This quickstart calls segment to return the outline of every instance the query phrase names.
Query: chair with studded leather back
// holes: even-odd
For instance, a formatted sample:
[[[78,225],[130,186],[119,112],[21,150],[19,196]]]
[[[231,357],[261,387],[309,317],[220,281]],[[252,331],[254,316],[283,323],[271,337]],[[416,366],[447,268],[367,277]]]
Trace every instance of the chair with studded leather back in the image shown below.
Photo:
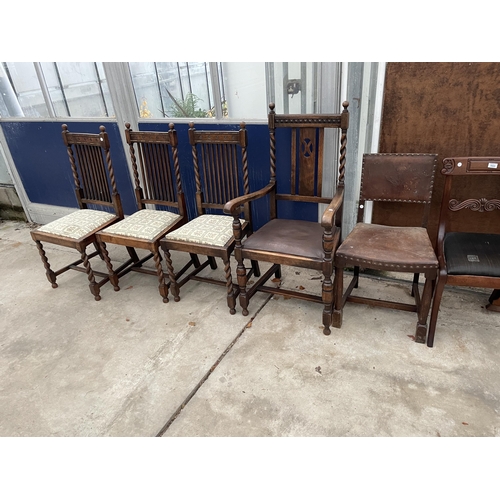
[[[234,216],[235,252],[240,298],[243,315],[247,315],[251,297],[258,291],[262,291],[315,302],[323,304],[323,333],[329,335],[332,316],[333,292],[332,276],[334,252],[340,242],[348,120],[348,102],[343,102],[343,112],[335,114],[276,114],[274,102],[269,105],[268,123],[270,138],[270,181],[267,186],[249,195],[234,199],[225,206],[225,212]],[[324,277],[321,294],[313,294],[281,287],[266,286],[266,282],[273,276],[281,278],[281,265],[299,267],[322,272]],[[242,239],[241,226],[237,214],[240,205],[261,198],[269,199],[269,221],[245,240]],[[270,263],[269,269],[248,289],[244,263],[245,258]],[[290,212],[290,203],[297,210],[305,206],[312,209],[311,213],[315,220],[298,220],[286,217]],[[332,173],[338,172],[336,181],[332,183],[332,191],[327,194],[328,188],[323,189],[323,171],[327,169]],[[333,152],[335,143],[339,148],[339,156],[337,160],[334,154],[325,155],[327,145]],[[319,203],[328,205],[318,223]],[[280,130],[278,142],[276,128]]]
[[[485,309],[491,307],[492,302],[500,297],[500,223],[500,200],[498,194],[500,190],[500,157],[452,157],[444,159],[441,173],[446,177],[441,205],[438,233],[437,250],[439,262],[439,274],[432,306],[427,345],[433,347],[439,309],[445,285],[487,288],[494,290]]]
[[[100,300],[100,287],[110,280],[107,274],[95,271],[91,268],[90,259],[100,254],[96,239],[96,232],[115,223],[123,218],[123,211],[115,180],[110,154],[110,143],[104,126],[101,126],[99,134],[69,132],[66,123],[62,127],[62,137],[68,153],[75,185],[75,193],[80,210],[72,213],[31,231],[31,235],[38,249],[46,271],[46,275],[53,288],[58,288],[56,277],[70,269],[87,273],[90,290],[96,300]],[[52,270],[41,241],[75,249],[80,253],[80,259],[56,271]],[[95,252],[88,254],[86,248],[92,244],[97,248]],[[102,278],[96,282],[96,276]]]
[[[188,133],[191,146],[196,187],[196,198],[197,216],[177,230],[169,233],[161,240],[161,246],[165,254],[165,258],[171,284],[171,289],[175,301],[180,301],[180,287],[192,280],[226,286],[227,303],[231,314],[235,314],[235,301],[240,289],[233,284],[230,263],[230,257],[235,245],[232,229],[233,219],[221,213],[225,203],[235,196],[249,192],[249,179],[247,153],[247,133],[244,122],[240,124],[239,130],[197,130],[191,121]],[[193,265],[193,270],[180,281],[174,271],[171,256],[171,250],[182,252],[189,252],[191,256],[188,266]],[[248,203],[237,212],[242,219],[242,234],[249,235],[252,231],[251,207]],[[217,268],[216,258],[221,258],[224,265],[224,280],[199,274],[209,265],[213,269]],[[254,261],[247,275],[259,275],[258,263]],[[198,255],[207,256],[207,260],[200,265]]]
[[[437,157],[437,154],[365,154],[363,158],[358,217],[358,222],[350,234],[344,240],[336,252],[335,261],[335,304],[333,318],[333,327],[341,328],[343,311],[346,301],[354,302],[406,311],[417,312],[418,317],[415,338],[417,343],[425,343],[427,332],[427,321],[438,265],[436,256],[426,228],[429,216]],[[360,268],[413,274],[413,284],[410,291],[416,303],[389,301],[351,294],[358,285]],[[405,226],[401,227],[363,222],[365,203],[370,200],[376,202],[408,203],[414,203],[423,208],[420,227]],[[354,268],[354,275],[345,292],[343,286],[343,274],[346,267]],[[425,283],[421,297],[419,290],[419,274],[425,275]]]
[[[187,221],[186,206],[181,181],[177,150],[178,142],[174,124],[169,124],[169,131],[162,132],[144,131],[133,131],[127,122],[125,133],[132,163],[138,211],[116,224],[100,231],[96,235],[108,268],[110,279],[116,292],[120,289],[118,279],[131,271],[139,272],[157,276],[159,292],[164,302],[168,302],[168,285],[164,272],[159,251],[161,238],[170,231],[177,229]],[[149,251],[141,260],[134,251],[130,259],[118,268],[114,270],[106,247],[107,243]],[[152,257],[154,261],[154,270],[142,265]]]

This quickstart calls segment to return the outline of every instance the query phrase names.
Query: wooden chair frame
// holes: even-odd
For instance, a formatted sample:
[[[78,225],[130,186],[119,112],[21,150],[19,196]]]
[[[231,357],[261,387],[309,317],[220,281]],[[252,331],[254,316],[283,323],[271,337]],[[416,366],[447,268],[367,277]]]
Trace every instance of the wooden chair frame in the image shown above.
[[[147,210],[148,206],[154,206],[157,211],[159,207],[179,215],[175,221],[155,235],[150,237],[142,237],[136,234],[128,235],[113,232],[119,225],[114,226],[109,232],[101,231],[97,233],[97,239],[109,272],[109,278],[114,287],[114,291],[120,291],[119,278],[132,271],[157,276],[159,292],[164,302],[168,302],[168,289],[169,285],[166,281],[159,250],[160,246],[160,240],[165,234],[178,228],[187,222],[187,215],[184,194],[182,188],[177,149],[178,139],[173,123],[169,123],[169,132],[133,131],[129,123],[125,123],[125,134],[128,145],[132,164],[135,187],[135,193],[138,211]],[[107,243],[125,246],[129,251],[130,258],[114,271],[106,246]],[[148,254],[140,260],[134,248],[149,250]],[[142,265],[153,257],[155,269],[148,269]]]
[[[333,327],[341,328],[344,305],[347,301],[412,312],[417,312],[418,318],[415,337],[416,342],[425,343],[427,332],[427,320],[437,273],[437,260],[427,232],[421,229],[426,229],[430,210],[437,156],[433,154],[364,154],[358,214],[358,223],[352,232],[344,239],[335,256],[335,304],[333,318]],[[415,299],[415,304],[409,304],[351,295],[354,288],[358,288],[360,267],[386,271],[410,273],[414,275],[411,294]],[[366,201],[375,201],[413,203],[423,204],[422,216],[420,228],[415,231],[411,228],[368,224],[363,223]],[[354,267],[354,276],[344,292],[343,277],[345,267]],[[419,277],[421,273],[426,276],[422,297],[419,292]],[[397,248],[382,248],[387,241],[397,240],[398,244]],[[378,242],[367,249],[367,240],[377,238]],[[410,254],[415,249],[413,260],[406,253]]]
[[[221,211],[228,200],[242,193],[248,194],[249,190],[247,147],[248,140],[245,123],[241,123],[239,131],[218,131],[196,130],[193,122],[190,122],[188,133],[191,146],[196,187],[196,204],[198,217],[207,214],[207,211]],[[225,286],[227,291],[227,302],[231,314],[235,314],[235,302],[240,290],[231,279],[230,257],[235,245],[234,237],[230,237],[225,244],[221,246],[163,238],[160,243],[164,254],[171,285],[170,289],[176,302],[180,300],[180,288],[189,281],[192,280]],[[170,251],[190,252],[191,258],[186,267],[193,266],[194,269],[180,281],[179,274],[174,273]],[[242,228],[242,235],[252,234],[252,220],[250,203],[244,203],[238,210],[239,216],[243,215],[245,221]],[[213,269],[217,268],[216,258],[221,258],[224,265],[225,281],[198,274],[209,265]],[[247,275],[260,275],[258,264],[254,261]],[[200,264],[198,255],[207,255],[207,260]],[[196,223],[197,216],[190,224]]]
[[[324,334],[329,335],[333,309],[333,285],[331,277],[333,270],[333,255],[340,242],[340,231],[344,190],[344,184],[347,132],[349,121],[348,102],[343,102],[343,112],[336,114],[310,114],[288,115],[276,114],[274,102],[269,105],[268,123],[270,136],[270,182],[266,187],[248,195],[234,199],[227,203],[224,209],[225,213],[233,215],[233,223],[238,282],[240,290],[240,303],[243,315],[248,315],[248,307],[251,298],[258,290],[324,304],[323,317]],[[282,223],[303,225],[305,231],[313,231],[318,237],[318,244],[321,257],[294,254],[280,246],[280,242],[273,235],[271,229],[268,236],[276,242],[276,250],[253,248],[250,242],[258,240],[254,235],[263,235],[270,227]],[[272,276],[281,277],[281,265],[296,266],[321,271],[324,277],[321,296],[264,285]],[[330,128],[340,130],[340,149],[337,184],[333,198],[322,196],[322,179],[324,130]],[[270,201],[270,221],[247,239],[243,240],[242,228],[237,213],[241,205],[268,196]],[[276,175],[276,128],[291,129],[292,137],[290,175],[291,187],[290,194],[278,191]],[[284,201],[322,203],[328,205],[321,218],[321,223],[310,223],[302,224],[303,221],[288,221],[278,218],[278,201]],[[269,262],[273,265],[247,290],[248,278],[244,264],[244,259]]]
[[[494,289],[489,299],[489,304],[485,307],[497,310],[491,303],[500,297],[500,269],[497,270],[498,276],[489,276],[469,274],[448,274],[448,266],[445,254],[445,239],[450,230],[450,213],[468,209],[478,214],[500,210],[500,199],[473,198],[460,201],[451,197],[453,181],[460,179],[466,180],[472,176],[488,176],[500,183],[500,157],[486,157],[452,157],[444,159],[441,174],[445,176],[445,181],[440,213],[437,243],[437,253],[439,264],[439,273],[432,306],[427,345],[433,347],[438,314],[443,292],[446,285],[487,288]],[[484,233],[476,233],[480,235]]]
[[[110,220],[96,228],[91,233],[79,238],[67,237],[42,231],[44,227],[30,231],[37,247],[46,271],[46,275],[53,288],[59,287],[56,280],[59,275],[69,270],[87,273],[90,290],[96,301],[100,300],[100,288],[109,281],[109,275],[91,269],[90,259],[98,255],[102,258],[96,238],[96,232],[124,218],[121,201],[117,189],[113,167],[110,154],[110,146],[109,139],[104,126],[100,126],[100,134],[78,133],[68,132],[68,125],[62,124],[62,136],[69,158],[75,186],[75,193],[78,205],[81,210],[93,207],[112,212],[115,216]],[[52,270],[41,241],[76,249],[81,255],[80,259],[67,265],[56,271]],[[92,243],[97,250],[89,255],[86,250]],[[96,282],[96,276],[103,278]]]

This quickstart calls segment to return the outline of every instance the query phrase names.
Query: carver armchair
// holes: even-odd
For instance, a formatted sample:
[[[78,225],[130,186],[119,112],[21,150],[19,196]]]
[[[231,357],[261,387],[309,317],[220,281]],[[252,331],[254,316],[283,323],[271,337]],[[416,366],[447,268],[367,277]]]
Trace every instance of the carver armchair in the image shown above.
[[[343,102],[343,112],[336,114],[300,114],[292,115],[276,114],[274,102],[269,105],[268,123],[270,138],[270,183],[259,191],[234,199],[226,204],[224,211],[233,215],[233,224],[238,283],[240,291],[239,298],[243,315],[248,315],[250,300],[257,290],[315,302],[323,304],[323,332],[329,335],[332,317],[333,295],[332,273],[333,269],[333,255],[340,242],[348,121],[348,102]],[[281,277],[281,265],[300,267],[320,271],[324,276],[321,294],[316,295],[264,284],[273,276]],[[238,217],[239,208],[242,204],[268,196],[270,209],[269,221],[244,240],[241,222]],[[291,202],[298,204],[305,203],[324,204],[328,205],[319,222],[315,220],[299,220],[287,218],[284,205]],[[244,263],[245,259],[271,263],[269,269],[248,288],[248,278]],[[338,162],[332,156],[328,165],[324,167],[325,132],[329,129],[337,133],[339,152]],[[324,195],[322,186],[323,169],[328,167],[338,173],[333,197]],[[279,144],[276,135],[276,129],[284,129]],[[329,139],[332,144],[336,139]]]

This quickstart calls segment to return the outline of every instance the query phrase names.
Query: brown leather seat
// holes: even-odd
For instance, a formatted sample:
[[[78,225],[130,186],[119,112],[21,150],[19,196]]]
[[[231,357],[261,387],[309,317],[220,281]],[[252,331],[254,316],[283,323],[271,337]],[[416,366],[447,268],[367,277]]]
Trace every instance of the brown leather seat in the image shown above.
[[[336,257],[343,260],[347,265],[353,264],[372,269],[397,269],[412,272],[416,267],[423,271],[428,268],[436,268],[437,260],[426,229],[419,227],[397,227],[372,224],[358,223],[350,234],[348,238],[337,250]]]
[[[320,224],[307,221],[279,219],[273,219],[262,227],[245,241],[245,249],[250,251],[253,250],[258,250],[271,253],[283,254],[287,254],[309,259],[318,263],[317,268],[321,270],[324,254],[322,243],[323,229]]]

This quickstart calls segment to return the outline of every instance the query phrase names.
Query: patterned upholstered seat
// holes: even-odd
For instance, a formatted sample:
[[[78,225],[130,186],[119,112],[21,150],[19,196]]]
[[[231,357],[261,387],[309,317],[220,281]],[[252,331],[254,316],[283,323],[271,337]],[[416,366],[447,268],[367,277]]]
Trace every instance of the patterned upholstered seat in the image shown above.
[[[72,213],[38,228],[38,231],[74,239],[77,240],[82,239],[96,231],[100,227],[117,217],[115,214],[91,209],[83,209]]]
[[[233,217],[222,215],[205,214],[194,219],[178,229],[168,234],[165,238],[167,240],[180,241],[205,245],[224,247],[233,237],[233,231],[232,227],[233,221]],[[243,225],[245,220],[240,219]]]
[[[176,222],[183,218],[179,215],[171,212],[147,209],[144,209],[139,211],[119,222],[103,230],[102,233],[151,240],[155,239]]]

